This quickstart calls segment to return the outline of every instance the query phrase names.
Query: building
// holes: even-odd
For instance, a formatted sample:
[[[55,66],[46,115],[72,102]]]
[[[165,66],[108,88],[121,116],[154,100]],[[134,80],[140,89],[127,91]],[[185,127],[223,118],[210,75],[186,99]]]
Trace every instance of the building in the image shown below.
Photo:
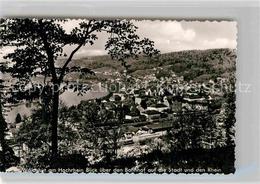
[[[155,104],[148,107],[147,106],[147,110],[154,110],[159,112],[163,112],[163,111],[171,109],[169,108],[170,107],[164,104],[160,103],[161,104]]]
[[[159,111],[153,110],[147,110],[141,113],[141,114],[145,116],[146,116],[147,120],[147,121],[151,122],[159,120],[161,117],[161,113]]]
[[[125,115],[125,119],[130,120],[135,120],[139,119],[140,115],[140,113],[139,109],[135,107],[131,107],[130,110],[130,112],[129,113]]]

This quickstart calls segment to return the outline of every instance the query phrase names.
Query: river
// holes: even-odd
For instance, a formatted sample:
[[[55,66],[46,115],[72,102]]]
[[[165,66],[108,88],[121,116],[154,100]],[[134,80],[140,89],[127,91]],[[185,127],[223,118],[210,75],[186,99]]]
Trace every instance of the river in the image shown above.
[[[108,93],[106,89],[99,84],[97,84],[92,86],[92,89],[91,89],[85,93],[81,94],[83,95],[78,95],[78,93],[69,90],[64,92],[60,95],[60,102],[69,107],[71,106],[80,104],[81,101],[99,98],[101,98],[107,95],[108,95]],[[20,113],[21,116],[30,116],[33,108],[34,108],[34,105],[32,104],[27,104],[30,102],[24,102],[20,104],[15,106],[9,107],[8,106],[7,111],[5,117],[7,122],[9,123],[13,123],[18,113]]]

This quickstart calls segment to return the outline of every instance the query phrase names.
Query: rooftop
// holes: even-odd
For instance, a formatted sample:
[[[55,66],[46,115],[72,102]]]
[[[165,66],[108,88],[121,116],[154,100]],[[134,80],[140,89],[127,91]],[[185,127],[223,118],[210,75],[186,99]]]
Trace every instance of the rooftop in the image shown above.
[[[143,113],[148,115],[152,115],[159,114],[161,113],[155,110],[146,110],[148,111],[144,111]]]
[[[164,104],[154,104],[149,107],[154,107],[159,108],[168,107]]]

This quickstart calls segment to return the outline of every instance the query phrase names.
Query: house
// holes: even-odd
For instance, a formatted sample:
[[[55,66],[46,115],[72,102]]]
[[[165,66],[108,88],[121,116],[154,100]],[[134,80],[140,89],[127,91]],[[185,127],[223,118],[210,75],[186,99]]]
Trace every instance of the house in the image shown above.
[[[160,103],[158,104],[152,105],[146,108],[149,110],[154,110],[160,112],[162,112],[169,109],[169,106],[168,106],[164,104]]]
[[[163,96],[165,92],[163,88],[160,88],[158,92],[158,96]]]
[[[137,89],[132,92],[134,92],[134,96],[141,96],[145,95],[145,90],[143,89]]]
[[[146,88],[145,95],[150,96],[152,96],[152,92],[151,89],[149,89],[147,90]]]
[[[161,115],[161,113],[155,110],[147,110],[141,113],[141,114],[145,116],[146,116],[147,120],[151,122],[155,121],[160,119]]]
[[[108,99],[113,102],[114,101],[121,101],[125,100],[125,94],[123,93],[113,93],[113,95]]]
[[[182,103],[182,110],[186,111],[187,109],[187,111],[194,110],[195,110],[195,109],[200,111],[204,111],[208,110],[208,106],[204,104],[189,103]]]
[[[134,120],[139,119],[140,115],[140,112],[138,108],[134,107],[131,108],[129,113],[125,115],[125,119],[130,120]]]
[[[134,120],[139,119],[139,115],[129,114],[127,115],[125,115],[125,119],[128,120]]]
[[[137,96],[133,99],[135,99],[135,104],[141,105],[140,104],[142,100],[143,99],[139,96]]]
[[[170,104],[168,100],[167,101],[167,96],[164,96],[163,99],[163,104],[167,106],[168,107],[170,107]]]
[[[186,93],[183,99],[184,102],[193,103],[205,103],[207,102],[206,98],[202,96],[197,93]]]

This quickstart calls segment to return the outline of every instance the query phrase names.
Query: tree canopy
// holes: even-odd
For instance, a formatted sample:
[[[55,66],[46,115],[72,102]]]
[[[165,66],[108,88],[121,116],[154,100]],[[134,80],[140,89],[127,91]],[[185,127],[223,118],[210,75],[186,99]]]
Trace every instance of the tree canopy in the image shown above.
[[[137,58],[140,53],[150,57],[159,54],[158,50],[154,48],[154,42],[146,38],[141,39],[136,33],[137,27],[131,21],[125,20],[83,20],[69,32],[65,30],[63,24],[69,21],[65,19],[38,19],[34,18],[30,19],[0,19],[0,33],[1,39],[0,47],[9,46],[15,49],[14,51],[5,55],[4,58],[10,62],[7,66],[6,70],[10,73],[12,77],[16,78],[16,84],[14,88],[20,88],[21,84],[26,85],[32,82],[32,77],[43,77],[43,85],[36,88],[40,98],[41,94],[43,98],[47,96],[51,99],[51,115],[49,119],[52,121],[51,126],[52,137],[51,152],[54,159],[58,154],[58,131],[57,133],[59,106],[59,96],[61,92],[61,85],[66,75],[71,72],[89,73],[93,74],[90,69],[79,66],[68,67],[79,49],[87,45],[93,45],[98,38],[98,33],[103,32],[109,35],[105,45],[105,49],[112,58],[120,61],[127,69],[126,59],[131,58]],[[22,98],[37,97],[37,93],[31,96],[31,93],[21,94],[21,90],[19,90],[18,96],[16,92],[16,98],[20,99]],[[74,48],[70,53],[64,53],[65,46],[70,46]],[[65,61],[60,63],[60,57]],[[15,95],[11,98],[15,99]]]
[[[69,20],[55,19],[1,19],[1,29],[0,34],[2,39],[1,46],[12,46],[16,49],[11,53],[9,53],[4,57],[14,63],[11,72],[13,77],[17,77],[27,81],[33,76],[43,75],[47,77],[50,77],[57,82],[62,82],[64,76],[68,73],[73,71],[86,72],[90,72],[88,70],[77,67],[69,68],[68,65],[73,59],[73,57],[80,48],[87,45],[93,45],[98,38],[97,32],[104,32],[109,35],[108,39],[104,47],[113,58],[121,61],[123,65],[126,65],[125,60],[130,57],[136,58],[141,54],[151,56],[160,52],[154,48],[154,42],[148,39],[149,38],[140,39],[136,32],[137,28],[131,21],[125,20],[89,20],[80,22],[78,27],[73,28],[68,34],[62,25]],[[75,47],[71,53],[64,53],[64,47],[70,45]],[[59,57],[62,57],[65,61],[63,66],[59,67],[56,65]]]

